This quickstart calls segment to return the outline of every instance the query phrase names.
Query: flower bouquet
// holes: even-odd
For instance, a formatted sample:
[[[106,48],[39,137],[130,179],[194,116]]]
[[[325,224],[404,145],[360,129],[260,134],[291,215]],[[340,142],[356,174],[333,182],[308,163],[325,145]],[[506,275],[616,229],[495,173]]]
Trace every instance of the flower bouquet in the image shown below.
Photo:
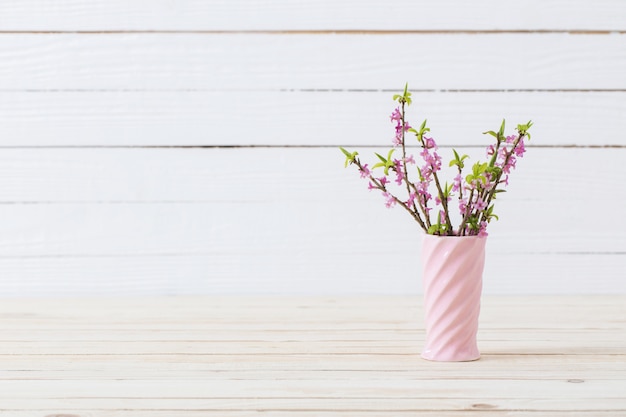
[[[407,211],[425,232],[432,235],[447,236],[487,236],[487,224],[492,220],[498,218],[494,211],[493,201],[499,193],[503,193],[509,182],[509,175],[516,166],[518,158],[523,158],[525,151],[525,141],[530,139],[529,129],[533,122],[517,125],[517,134],[505,136],[505,121],[503,120],[499,130],[483,132],[494,138],[494,142],[487,147],[488,162],[476,162],[472,167],[470,173],[464,176],[467,155],[461,155],[453,148],[454,157],[448,164],[456,169],[456,175],[451,183],[441,181],[439,175],[443,164],[435,140],[427,135],[430,130],[424,120],[418,130],[412,127],[406,117],[405,109],[413,101],[406,85],[403,93],[393,97],[400,104],[393,111],[390,117],[395,126],[394,146],[385,157],[377,153],[378,162],[370,168],[369,164],[363,164],[358,157],[358,152],[350,152],[340,147],[346,157],[345,166],[351,164],[356,165],[362,178],[369,179],[368,189],[381,191],[388,208],[398,205]],[[419,167],[410,174],[410,167],[418,164],[413,154],[407,154],[406,133],[414,134],[421,149],[419,154],[423,162]],[[457,207],[461,223],[455,228],[452,221],[452,207]],[[390,187],[393,181],[399,190],[404,190],[406,196],[401,198]],[[374,171],[382,168],[383,176],[374,175]],[[401,156],[394,158],[394,152],[400,148]]]
[[[469,172],[465,173],[467,155],[461,155],[454,149],[449,165],[456,174],[451,182],[443,182],[440,178],[443,163],[435,140],[431,137],[425,120],[418,129],[412,127],[406,116],[406,107],[412,104],[411,95],[406,85],[404,92],[393,97],[398,103],[390,117],[395,126],[394,146],[385,156],[375,153],[378,160],[373,166],[361,162],[358,153],[340,148],[345,156],[345,166],[356,165],[361,177],[368,180],[368,189],[382,192],[387,207],[399,206],[408,212],[426,234],[423,239],[422,252],[426,340],[422,357],[429,360],[444,361],[468,361],[480,358],[476,341],[484,265],[487,225],[498,216],[494,212],[494,200],[508,186],[510,173],[526,152],[525,141],[530,139],[529,129],[533,122],[517,125],[517,133],[505,135],[505,121],[503,120],[498,131],[483,132],[494,139],[486,149],[487,161],[474,163]],[[407,152],[406,139],[408,133],[416,138],[420,151],[418,158]],[[393,156],[398,149],[401,155]]]

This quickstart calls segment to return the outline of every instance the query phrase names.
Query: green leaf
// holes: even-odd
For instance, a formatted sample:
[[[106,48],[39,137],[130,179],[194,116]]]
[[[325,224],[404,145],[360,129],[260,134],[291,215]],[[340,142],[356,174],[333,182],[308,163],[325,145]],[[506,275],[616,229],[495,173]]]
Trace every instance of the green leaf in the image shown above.
[[[498,133],[499,139],[499,140],[503,140],[504,139],[505,123],[505,119],[503,119],[501,126]]]
[[[485,131],[487,132],[483,132],[483,134],[488,134],[496,138],[498,138],[498,136],[496,132],[492,131]]]
[[[388,162],[386,161],[388,160],[384,158],[384,157],[377,153],[374,154],[384,163]]]
[[[381,167],[384,167],[385,165],[384,163],[380,162],[376,164],[371,168],[374,169]]]
[[[428,228],[427,232],[428,234],[433,235],[440,230],[438,225],[432,225]]]
[[[425,119],[420,127],[420,131],[423,132],[425,131],[426,123],[427,123],[427,119]]]
[[[346,167],[355,160],[357,155],[358,155],[358,152],[354,151],[356,152],[351,153],[344,149],[345,148],[340,147],[340,149],[342,152],[346,157],[345,164],[344,162],[344,167]]]

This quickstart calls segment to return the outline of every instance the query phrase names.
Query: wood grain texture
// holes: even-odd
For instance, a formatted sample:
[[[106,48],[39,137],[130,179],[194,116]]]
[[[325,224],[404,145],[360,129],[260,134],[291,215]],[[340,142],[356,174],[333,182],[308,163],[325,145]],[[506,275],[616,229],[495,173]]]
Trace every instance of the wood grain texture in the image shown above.
[[[5,192],[1,206],[0,263],[2,294],[12,296],[31,294],[111,294],[244,293],[333,293],[415,293],[420,291],[418,259],[420,241],[417,227],[406,214],[384,208],[382,199],[368,191],[356,173],[344,170],[338,149],[276,149],[5,149],[0,186]],[[625,291],[623,273],[626,260],[626,240],[610,228],[595,228],[597,203],[620,186],[624,149],[530,149],[511,181],[510,192],[500,199],[496,211],[503,221],[492,224],[485,284],[487,293],[543,292],[602,293]],[[625,229],[622,205],[603,208],[602,219],[609,218],[615,230]],[[597,177],[589,178],[580,168],[590,159],[598,166]],[[393,259],[399,247],[413,255],[390,262],[377,262],[373,259]],[[543,181],[555,169],[559,174],[550,181]],[[589,227],[579,227],[581,219],[588,219]],[[554,166],[547,167],[545,160],[556,161]],[[364,157],[374,149],[363,148]],[[240,163],[249,168],[241,173]]]
[[[541,34],[461,35],[439,34],[355,35],[213,34],[5,34],[0,37],[0,90],[207,90],[230,91],[300,89],[397,89],[397,83],[409,82],[413,89],[626,89],[626,34],[600,35]]]
[[[126,92],[22,92],[0,93],[0,146],[187,146],[191,145],[214,146],[262,145],[281,146],[320,146],[355,145],[385,146],[392,142],[393,128],[388,116],[394,108],[391,92],[309,92],[245,91],[223,92],[212,91]],[[409,109],[410,123],[417,125],[427,118],[433,135],[440,143],[457,146],[484,145],[488,140],[481,132],[491,129],[496,130],[502,118],[506,119],[510,128],[531,119],[535,122],[533,133],[537,144],[543,146],[626,146],[626,142],[620,133],[626,130],[626,92],[418,92],[414,94],[414,105]]]
[[[65,31],[86,30],[98,31],[107,30],[363,30],[459,30],[626,30],[626,10],[623,2],[616,0],[602,0],[591,3],[582,0],[568,1],[563,0],[506,2],[490,0],[477,0],[468,8],[466,2],[454,0],[432,2],[399,0],[389,4],[382,2],[360,2],[352,0],[332,1],[318,1],[308,0],[295,3],[285,0],[260,3],[252,0],[216,1],[187,0],[172,2],[165,0],[152,1],[146,0],[99,0],[95,1],[67,0],[51,2],[43,0],[5,0],[0,5],[0,30]]]
[[[167,412],[182,416],[242,416],[260,412],[270,416],[326,416],[387,415],[466,416],[487,412],[491,415],[617,416],[626,410],[623,391],[626,384],[624,362],[626,322],[624,297],[484,297],[479,336],[483,359],[469,363],[432,363],[418,357],[424,338],[420,297],[373,297],[199,297],[9,300],[0,305],[0,389],[0,412],[8,416],[36,417],[64,413],[77,416],[165,416]],[[27,350],[19,351],[15,342],[23,342]],[[232,345],[231,352],[213,354]]]
[[[389,144],[391,95],[407,81],[415,93],[413,125],[427,117],[438,142],[480,153],[485,139],[480,132],[497,127],[502,117],[511,125],[531,119],[536,122],[532,148],[497,209],[503,222],[492,225],[485,288],[486,293],[626,293],[625,264],[623,173],[626,116],[626,5],[618,0],[498,2],[494,0],[425,2],[283,1],[158,1],[6,0],[0,8],[0,296],[211,294],[332,294],[418,293],[420,289],[418,262],[419,237],[401,213],[387,211],[352,173],[342,170],[338,144],[358,148],[364,156]],[[397,259],[399,247],[408,254]]]

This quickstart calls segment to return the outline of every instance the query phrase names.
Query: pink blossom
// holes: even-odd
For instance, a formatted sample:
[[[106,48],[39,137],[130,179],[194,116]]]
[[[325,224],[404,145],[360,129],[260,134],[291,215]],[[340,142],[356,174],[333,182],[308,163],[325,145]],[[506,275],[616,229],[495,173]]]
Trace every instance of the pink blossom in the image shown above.
[[[428,200],[432,197],[430,193],[428,191],[428,183],[426,182],[421,182],[417,184],[416,183],[416,187],[418,194],[424,197]]]
[[[498,153],[498,157],[500,164],[503,164],[507,157],[508,153],[507,148],[505,147],[501,147]]]
[[[506,143],[510,144],[514,143],[517,138],[517,136],[515,135],[511,135],[506,137]]]
[[[404,162],[407,164],[415,164],[415,161],[413,155],[410,155],[404,158]]]
[[[398,106],[392,113],[390,117],[391,121],[401,121],[402,117],[400,110],[400,109]]]
[[[368,188],[369,190],[376,189],[378,188],[370,181],[368,184]]]
[[[378,178],[378,180],[381,184],[381,185],[385,186],[385,185],[390,182],[389,181],[387,177],[383,176],[383,177]]]
[[[439,215],[440,223],[445,224],[446,222],[446,220],[445,211],[441,210],[440,209]]]
[[[495,145],[491,144],[487,149],[487,156],[491,156],[494,155],[495,151]]]
[[[415,203],[417,197],[415,193],[413,192],[412,191],[409,195],[409,199],[405,203],[408,208],[412,208]]]
[[[439,196],[436,196],[435,199],[435,201],[437,205],[441,205],[442,203],[442,201]],[[452,199],[451,198],[449,195],[447,198],[447,202],[448,202]]]
[[[393,207],[396,203],[396,201],[390,193],[386,192],[384,192],[383,195],[384,196],[386,200],[385,205],[388,209],[389,208]]]
[[[433,158],[433,168],[435,171],[439,171],[441,169],[442,163],[442,158],[435,152],[434,151]]]
[[[400,146],[402,143],[402,136],[401,132],[400,135],[396,130],[396,134],[392,141],[393,145],[396,146]]]
[[[430,138],[424,137],[424,144],[425,148],[429,149],[436,148],[436,144],[433,138]]]
[[[460,200],[459,201],[459,210],[461,214],[461,215],[465,215],[467,211],[467,200],[463,199],[462,199]]]
[[[488,234],[486,230],[487,228],[487,222],[484,221],[480,223],[480,226],[478,234],[479,237],[484,237],[488,236]]]
[[[474,208],[479,211],[480,211],[484,210],[487,206],[486,204],[481,197],[478,197],[475,203],[474,204]]]
[[[483,187],[486,190],[491,190],[496,184],[490,180],[492,180],[492,175],[489,173],[485,173],[486,180],[487,180]]]
[[[521,157],[522,157],[526,150],[525,149],[524,141],[522,140],[520,140],[514,150],[516,156]]]
[[[404,179],[403,167],[401,161],[396,159],[394,162],[395,170],[396,174],[396,178],[395,180],[396,184],[401,185]]]
[[[507,175],[503,178],[505,179],[500,181],[500,182],[505,184],[505,186],[508,186],[509,184],[509,175]]]
[[[404,130],[403,128],[402,121],[397,119],[397,123],[395,127],[396,132],[393,141],[394,146],[398,146],[402,144],[403,137],[403,133],[409,130],[411,127],[408,122],[404,122]]]
[[[452,191],[454,192],[458,191],[461,187],[462,179],[462,175],[458,173],[454,179],[454,181]]]
[[[508,160],[505,166],[502,167],[502,169],[505,174],[509,174],[512,168],[513,170],[516,166],[516,158],[514,155],[510,155]]]
[[[370,176],[371,175],[371,171],[368,168],[368,164],[364,164],[360,170],[360,177],[362,178],[366,178]]]

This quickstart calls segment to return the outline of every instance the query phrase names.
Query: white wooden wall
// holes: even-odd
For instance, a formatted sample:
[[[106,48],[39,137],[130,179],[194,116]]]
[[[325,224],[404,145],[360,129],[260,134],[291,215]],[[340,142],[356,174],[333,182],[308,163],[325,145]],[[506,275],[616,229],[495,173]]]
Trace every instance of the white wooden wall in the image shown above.
[[[408,82],[414,92],[413,121],[427,118],[439,145],[455,146],[480,156],[487,139],[479,132],[497,128],[503,116],[511,124],[534,120],[532,146],[512,177],[510,189],[496,207],[502,221],[491,225],[484,292],[491,294],[626,293],[626,225],[624,188],[626,147],[626,2],[620,0],[432,1],[315,0],[262,2],[249,0],[1,0],[0,5],[0,296],[40,296],[250,293],[259,294],[403,294],[420,292],[419,253],[421,232],[401,209],[386,210],[380,197],[368,191],[354,170],[344,170],[339,145],[359,150],[364,157],[389,145],[393,132],[387,116],[393,108],[391,96]]]

